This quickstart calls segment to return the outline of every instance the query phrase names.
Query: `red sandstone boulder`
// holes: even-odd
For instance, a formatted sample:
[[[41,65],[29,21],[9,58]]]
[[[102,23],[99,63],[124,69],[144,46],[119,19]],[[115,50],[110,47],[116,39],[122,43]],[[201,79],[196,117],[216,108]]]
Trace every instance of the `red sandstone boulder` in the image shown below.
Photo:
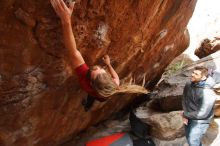
[[[35,1],[31,0],[0,0],[0,7],[0,72],[0,145],[5,146],[54,146],[63,143],[82,130],[109,117],[114,112],[119,110],[133,101],[133,97],[126,95],[117,96],[106,102],[102,103],[97,103],[91,111],[86,113],[81,106],[81,100],[87,94],[80,89],[78,82],[69,63],[69,58],[65,55],[65,49],[62,42],[62,37],[60,23],[51,6],[49,0],[39,0]],[[73,26],[78,48],[82,53],[87,63],[91,65],[95,63],[99,63],[99,58],[107,53],[111,56],[114,66],[120,77],[124,81],[129,80],[131,77],[135,79],[136,83],[140,83],[145,76],[146,83],[146,87],[153,87],[157,82],[166,67],[172,60],[186,49],[189,43],[189,35],[186,29],[186,26],[193,12],[197,0],[186,0],[182,1],[168,0],[152,0],[148,1],[144,0],[134,1],[126,0],[122,1],[116,0],[80,0],[76,5],[73,16]]]
[[[208,39],[204,39],[201,44],[200,47],[195,50],[195,55],[199,57],[199,58],[203,58],[207,56],[220,50],[220,39],[218,38],[212,40]]]

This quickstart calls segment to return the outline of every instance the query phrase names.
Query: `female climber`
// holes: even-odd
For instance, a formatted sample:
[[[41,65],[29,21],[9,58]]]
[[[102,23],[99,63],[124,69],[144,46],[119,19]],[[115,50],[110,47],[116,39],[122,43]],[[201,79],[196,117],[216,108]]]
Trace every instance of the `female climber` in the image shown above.
[[[120,83],[119,77],[118,75],[113,68],[110,62],[110,59],[108,55],[105,55],[103,58],[104,63],[107,65],[107,71],[99,66],[94,66],[90,68],[88,66],[85,62],[81,54],[77,48],[76,43],[72,29],[71,21],[71,17],[74,8],[75,2],[70,2],[67,4],[62,0],[51,0],[51,3],[56,13],[59,17],[61,21],[62,29],[64,40],[64,44],[68,51],[69,56],[71,59],[71,64],[74,69],[77,76],[78,76],[81,87],[83,89],[88,93],[88,97],[82,102],[86,111],[88,111],[93,104],[94,100],[103,101],[104,101],[110,96],[116,93],[123,92],[128,92],[133,93],[138,91],[125,91],[130,89],[129,88],[125,86],[119,87]],[[145,94],[147,91],[140,86],[139,88],[144,91],[140,91]]]

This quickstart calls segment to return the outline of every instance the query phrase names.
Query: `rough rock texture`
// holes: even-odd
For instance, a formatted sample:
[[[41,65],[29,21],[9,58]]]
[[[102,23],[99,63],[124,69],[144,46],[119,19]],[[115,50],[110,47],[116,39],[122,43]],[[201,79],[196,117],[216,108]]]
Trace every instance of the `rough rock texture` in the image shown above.
[[[220,50],[220,40],[218,39],[214,39],[212,40],[208,39],[204,39],[201,44],[200,47],[195,50],[195,55],[199,57],[199,58],[203,58],[207,56]]]
[[[135,98],[120,94],[120,98],[114,97],[110,100],[102,104],[97,103],[91,112],[85,113],[82,108],[81,103],[81,98],[87,95],[80,88],[76,78],[73,74],[73,70],[69,64],[69,60],[65,55],[65,49],[62,42],[62,37],[59,20],[55,14],[48,0],[0,0],[0,7],[0,104],[0,145],[5,146],[53,146],[61,144],[69,139],[80,131],[106,118],[114,112],[129,104]],[[99,58],[106,53],[110,55],[113,61],[113,65],[122,80],[129,80],[132,76],[138,84],[145,76],[146,83],[146,87],[152,87],[158,80],[163,71],[173,58],[177,56],[187,48],[189,41],[188,33],[185,28],[193,12],[197,0],[186,0],[182,1],[170,0],[126,0],[122,1],[114,0],[80,0],[76,6],[73,16],[73,24],[78,48],[82,53],[89,65],[100,62]]]
[[[156,145],[157,146],[188,146],[184,134],[182,117],[180,116],[179,111],[167,112],[167,113],[155,111],[151,109],[150,110],[148,106],[145,106],[149,104],[147,102],[146,105],[144,104],[136,110],[135,114],[144,122],[149,123],[147,124],[152,124],[152,127],[150,133],[154,136],[151,136]],[[98,125],[90,127],[90,128],[83,132],[79,134],[70,141],[69,141],[62,145],[63,146],[85,146],[85,145],[88,141],[93,140],[114,134],[116,133],[123,132],[129,133],[133,140],[135,138],[131,133],[130,123],[128,119],[128,115],[123,117],[117,120],[109,120],[102,123]],[[215,119],[210,125],[210,126],[207,132],[203,138],[203,144],[211,146],[217,146],[219,143],[219,139],[220,135],[219,133],[220,119]]]
[[[163,112],[156,111],[151,109],[147,106],[149,105],[148,103],[146,107],[141,107],[137,109],[136,113],[137,117],[141,119],[142,121],[151,125],[150,135],[158,139],[167,141],[174,140],[178,138],[180,138],[184,136],[184,127],[182,118],[180,112],[181,114],[181,111]]]
[[[172,75],[166,75],[166,74],[161,78],[163,78],[157,87],[158,93],[159,94],[155,95],[154,100],[150,102],[150,106],[155,109],[163,111],[167,111],[180,110],[182,109],[181,100],[182,95],[185,84],[190,78],[192,71],[193,70],[195,66],[199,66],[203,65],[211,69],[215,70],[219,72],[220,70],[220,65],[219,67],[220,61],[220,53],[219,51],[215,53],[214,54],[204,58],[189,65],[184,67],[183,69]],[[219,103],[220,97],[219,97],[216,102],[216,107],[215,111],[216,111],[215,115],[218,116],[219,114]],[[216,93],[220,95],[219,89],[219,85],[218,83],[215,87],[216,89]]]
[[[180,115],[180,112],[176,111],[169,113],[159,113],[148,109],[148,107],[139,107],[136,112],[136,114],[142,121],[152,125],[151,131],[152,137],[154,141],[157,146],[163,146],[167,145],[172,146],[182,145],[187,142],[186,141],[184,137],[183,125],[182,118]],[[96,139],[114,134],[114,133],[123,132],[129,133],[132,138],[135,139],[135,137],[131,134],[131,130],[130,123],[128,119],[128,115],[122,118],[124,119],[116,120],[111,120],[98,125],[99,126],[91,127],[84,132],[80,134],[71,141],[64,144],[61,146],[84,146],[88,141]]]

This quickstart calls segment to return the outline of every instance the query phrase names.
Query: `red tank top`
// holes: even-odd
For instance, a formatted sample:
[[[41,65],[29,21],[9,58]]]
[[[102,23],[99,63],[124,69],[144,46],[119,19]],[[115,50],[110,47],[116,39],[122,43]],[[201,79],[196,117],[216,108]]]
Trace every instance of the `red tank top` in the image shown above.
[[[99,94],[95,91],[91,85],[90,81],[87,77],[87,74],[89,70],[89,66],[88,68],[87,63],[86,65],[85,63],[81,65],[75,69],[76,75],[78,76],[80,85],[83,90],[84,90],[90,95],[94,97],[99,98]]]

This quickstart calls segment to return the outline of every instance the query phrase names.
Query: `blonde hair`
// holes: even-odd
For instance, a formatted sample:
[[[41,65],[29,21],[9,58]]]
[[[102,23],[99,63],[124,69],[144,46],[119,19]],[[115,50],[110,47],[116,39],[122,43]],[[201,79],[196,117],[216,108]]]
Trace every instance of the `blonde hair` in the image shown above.
[[[98,74],[96,78],[93,80],[91,80],[92,84],[92,85],[97,92],[103,97],[108,97],[115,94],[120,93],[139,93],[146,94],[150,92],[145,88],[143,86],[128,84],[123,84],[119,86],[114,82],[111,76],[107,73],[101,73],[103,74]]]

